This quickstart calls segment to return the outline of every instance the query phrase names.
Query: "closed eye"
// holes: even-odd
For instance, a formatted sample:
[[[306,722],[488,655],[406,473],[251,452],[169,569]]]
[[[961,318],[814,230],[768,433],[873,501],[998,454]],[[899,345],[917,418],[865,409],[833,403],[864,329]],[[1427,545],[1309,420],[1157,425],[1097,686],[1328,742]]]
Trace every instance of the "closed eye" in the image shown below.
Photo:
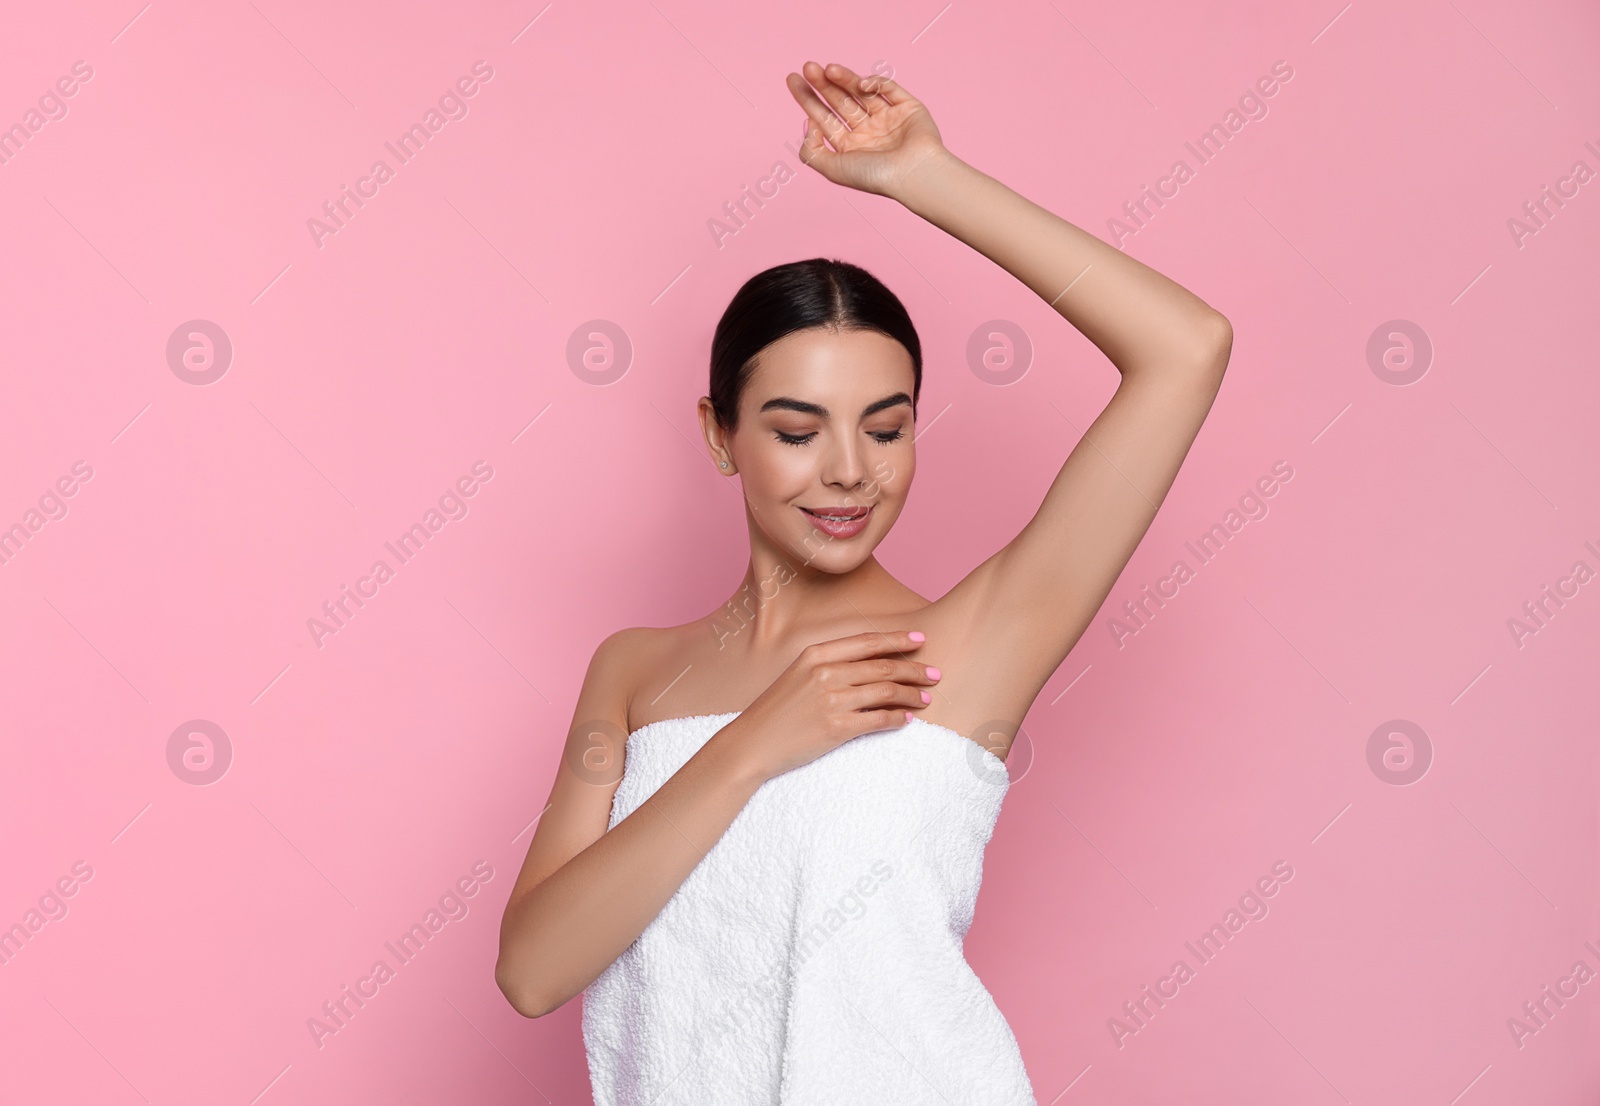
[[[808,444],[816,435],[816,431],[803,435],[790,435],[780,431],[775,431],[778,440],[785,443],[798,446]],[[881,445],[887,445],[899,440],[903,437],[903,430],[898,429],[891,432],[875,432],[870,435]]]

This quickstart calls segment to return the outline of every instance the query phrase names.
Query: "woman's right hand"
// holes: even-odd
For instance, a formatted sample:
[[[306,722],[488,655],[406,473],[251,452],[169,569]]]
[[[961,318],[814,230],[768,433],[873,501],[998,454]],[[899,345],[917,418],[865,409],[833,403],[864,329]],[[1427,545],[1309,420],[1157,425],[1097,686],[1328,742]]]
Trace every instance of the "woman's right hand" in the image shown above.
[[[939,670],[900,655],[921,647],[923,635],[916,631],[872,632],[810,644],[758,698],[730,724],[766,779],[787,772],[864,733],[897,728],[907,721],[907,712],[927,705],[924,689],[939,680]]]

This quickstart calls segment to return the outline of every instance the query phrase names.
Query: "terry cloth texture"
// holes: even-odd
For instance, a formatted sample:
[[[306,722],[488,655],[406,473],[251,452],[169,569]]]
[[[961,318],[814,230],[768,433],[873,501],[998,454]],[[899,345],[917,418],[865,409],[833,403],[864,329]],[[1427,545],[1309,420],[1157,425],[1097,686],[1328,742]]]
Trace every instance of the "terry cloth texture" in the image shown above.
[[[815,760],[764,782],[642,935],[584,992],[582,1027],[596,1106],[839,1106],[848,1102],[888,1106],[1037,1106],[1014,1034],[962,952],[982,877],[982,861],[1010,782],[1003,762],[976,742],[948,728],[915,718],[899,727],[854,737]],[[626,818],[738,712],[661,720],[630,734],[608,829]]]

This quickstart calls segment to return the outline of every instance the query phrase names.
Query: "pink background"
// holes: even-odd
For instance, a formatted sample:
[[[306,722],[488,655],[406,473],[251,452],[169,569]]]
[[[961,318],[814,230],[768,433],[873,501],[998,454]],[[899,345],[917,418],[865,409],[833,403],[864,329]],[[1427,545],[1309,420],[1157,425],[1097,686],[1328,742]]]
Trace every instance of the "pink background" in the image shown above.
[[[732,590],[748,552],[738,489],[713,473],[694,421],[715,320],[740,282],[768,265],[824,254],[866,265],[905,299],[927,348],[917,491],[879,556],[914,589],[937,596],[1019,530],[1116,379],[1096,349],[996,266],[888,200],[832,187],[793,158],[801,117],[782,80],[809,58],[891,73],[927,104],[956,154],[1109,242],[1111,218],[1182,158],[1194,175],[1122,246],[1224,311],[1236,330],[1230,375],[1173,491],[1100,616],[1035,704],[994,841],[967,954],[1015,1029],[1041,1103],[1580,1104],[1600,1095],[1600,981],[1589,982],[1520,1047],[1507,1022],[1583,963],[1600,970],[1595,739],[1600,582],[1589,582],[1520,644],[1508,622],[1579,561],[1600,570],[1594,429],[1600,180],[1589,180],[1520,245],[1508,221],[1579,163],[1600,171],[1596,10],[1580,3],[1079,4],[546,5],[96,2],[10,11],[0,42],[0,127],[20,122],[80,59],[93,73],[0,168],[5,234],[0,527],[47,519],[0,563],[4,671],[0,926],[55,913],[0,969],[0,1099],[110,1103],[587,1103],[578,1000],[537,1022],[518,1017],[492,981],[499,915],[543,803],[588,656],[611,630],[694,619]],[[1120,1046],[1109,1024],[1280,860],[1295,872],[1256,919]],[[491,873],[421,953],[319,1047],[307,1024],[480,863]],[[968,365],[968,339],[996,319],[1021,327],[1034,347],[1023,379],[1001,387]],[[407,165],[384,150],[482,59],[493,73]],[[208,319],[232,342],[225,373],[204,385],[168,364],[168,341]],[[1282,461],[1294,474],[1205,566],[1186,549]],[[1368,761],[1398,718],[1428,734],[1427,772],[1403,786]],[[320,245],[306,223],[382,157],[395,173]],[[1196,576],[1120,644],[1110,619],[1182,558]],[[382,557],[396,571],[342,627],[318,640],[309,621]],[[1408,328],[1433,346],[1413,383],[1381,379],[1366,351]],[[628,336],[610,383],[568,358],[599,318]],[[720,243],[709,222],[781,164],[776,194]],[[199,719],[217,728],[209,785],[177,756]],[[1255,115],[1204,165],[1186,146],[1233,110]],[[434,509],[450,520],[405,564],[384,547]],[[1268,99],[1246,95],[1282,61],[1294,72]]]

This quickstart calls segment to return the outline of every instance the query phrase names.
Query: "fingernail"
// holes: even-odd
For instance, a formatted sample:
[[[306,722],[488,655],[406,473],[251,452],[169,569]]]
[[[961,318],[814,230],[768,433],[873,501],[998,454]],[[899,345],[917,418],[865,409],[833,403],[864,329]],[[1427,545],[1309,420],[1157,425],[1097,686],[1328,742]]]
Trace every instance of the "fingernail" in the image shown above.
[[[910,639],[917,642],[921,642],[925,640],[925,633],[918,631],[911,631],[909,634]]]
[[[906,718],[907,722],[911,721],[913,717],[912,711],[906,710]]]
[[[939,669],[935,667],[929,666],[926,671],[929,678],[935,680],[941,679],[941,673]]]
[[[925,691],[920,692],[923,703],[928,705],[932,700],[930,694]]]

